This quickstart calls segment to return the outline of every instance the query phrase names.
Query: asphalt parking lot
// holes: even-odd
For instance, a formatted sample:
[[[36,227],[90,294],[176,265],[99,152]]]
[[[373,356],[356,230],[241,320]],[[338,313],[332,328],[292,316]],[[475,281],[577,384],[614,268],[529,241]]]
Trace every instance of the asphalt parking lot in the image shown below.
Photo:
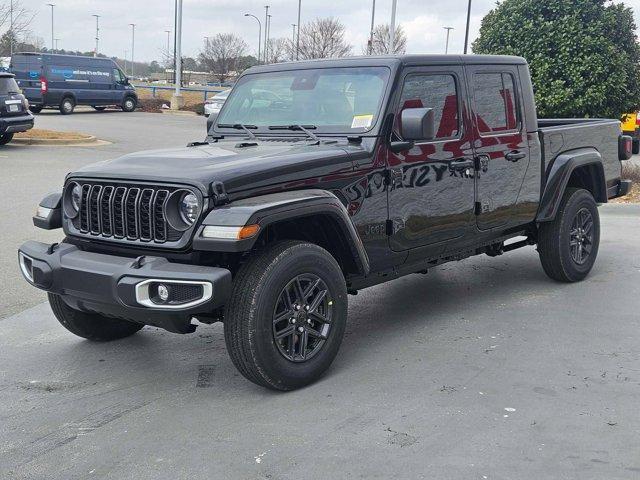
[[[79,114],[66,117],[48,113],[38,116],[38,127],[86,131],[114,143],[100,147],[11,147],[0,150],[2,166],[1,225],[5,247],[0,254],[0,276],[4,293],[0,308],[0,477],[14,479],[189,479],[193,478],[248,479],[404,478],[409,479],[627,479],[640,477],[638,396],[640,392],[640,250],[640,205],[607,205],[601,208],[603,234],[599,259],[587,281],[570,285],[554,283],[543,274],[534,248],[524,248],[497,258],[479,257],[433,269],[426,275],[412,275],[350,297],[349,322],[342,349],[329,373],[318,384],[284,395],[259,389],[238,374],[226,354],[221,325],[200,326],[195,334],[182,336],[147,327],[133,337],[115,343],[93,344],[76,338],[58,325],[41,294],[26,286],[16,269],[15,250],[24,239],[57,240],[57,234],[33,229],[30,217],[40,197],[61,185],[65,172],[83,164],[141,149],[175,146],[203,138],[204,119],[139,113]]]

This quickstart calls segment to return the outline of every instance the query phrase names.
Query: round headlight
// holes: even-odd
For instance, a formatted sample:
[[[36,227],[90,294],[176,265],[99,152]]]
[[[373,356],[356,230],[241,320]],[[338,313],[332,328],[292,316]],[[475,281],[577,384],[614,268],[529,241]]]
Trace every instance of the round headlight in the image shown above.
[[[179,204],[180,214],[182,219],[186,224],[191,225],[196,221],[199,215],[200,211],[200,206],[198,198],[192,193],[185,193],[182,197]]]
[[[66,217],[72,219],[76,218],[81,207],[82,199],[82,187],[76,182],[70,182],[65,188],[63,198],[63,208]]]
[[[73,187],[71,191],[71,200],[72,206],[75,211],[79,211],[81,203],[82,191],[80,185],[76,183]]]

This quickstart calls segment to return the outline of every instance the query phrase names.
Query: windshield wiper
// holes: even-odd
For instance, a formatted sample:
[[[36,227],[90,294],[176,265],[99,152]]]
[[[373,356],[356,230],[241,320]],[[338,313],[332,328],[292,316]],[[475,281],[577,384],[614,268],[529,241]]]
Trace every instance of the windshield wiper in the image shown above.
[[[282,130],[301,131],[311,138],[311,139],[320,143],[321,139],[308,129],[314,129],[318,128],[314,125],[304,125],[294,124],[292,125],[282,125],[268,126],[269,130]]]
[[[249,130],[251,129],[255,129],[259,128],[255,125],[243,124],[218,124],[217,126],[220,128],[230,128],[238,130],[244,130],[249,136],[252,140],[256,139],[256,137],[254,133]]]

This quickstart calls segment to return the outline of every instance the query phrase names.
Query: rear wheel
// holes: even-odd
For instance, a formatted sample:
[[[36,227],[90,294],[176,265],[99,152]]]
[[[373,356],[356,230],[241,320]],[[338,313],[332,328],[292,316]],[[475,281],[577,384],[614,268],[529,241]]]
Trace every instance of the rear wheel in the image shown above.
[[[65,97],[61,102],[59,108],[60,112],[64,115],[67,115],[72,114],[75,108],[75,102],[73,98],[71,97]]]
[[[100,112],[105,110],[106,108],[106,106],[92,106],[93,109]]]
[[[41,106],[33,106],[33,105],[29,107],[29,110],[33,113],[38,114],[42,111],[43,107]]]
[[[538,249],[542,265],[545,272],[550,278],[564,282],[576,282],[584,279],[591,270],[595,262],[599,248],[600,230],[599,215],[595,201],[591,193],[584,189],[568,188],[564,195],[554,221],[541,224],[539,231]]]
[[[338,352],[345,331],[347,311],[347,296],[345,279],[336,261],[327,251],[316,245],[297,241],[286,241],[275,244],[258,254],[242,267],[235,280],[231,300],[227,306],[224,318],[224,330],[227,349],[235,366],[248,380],[267,388],[286,391],[295,389],[314,382],[328,369]]]
[[[69,307],[59,295],[48,293],[48,299],[54,314],[60,323],[68,330],[72,333],[80,337],[93,341],[101,342],[115,340],[131,336],[144,327],[144,325],[118,319],[106,317],[98,314],[88,313],[76,310]]]
[[[4,145],[10,142],[13,138],[14,134],[12,133],[7,133],[0,135],[0,145]]]
[[[136,99],[132,97],[126,97],[123,102],[122,106],[122,110],[125,112],[132,112],[136,109],[137,103]]]

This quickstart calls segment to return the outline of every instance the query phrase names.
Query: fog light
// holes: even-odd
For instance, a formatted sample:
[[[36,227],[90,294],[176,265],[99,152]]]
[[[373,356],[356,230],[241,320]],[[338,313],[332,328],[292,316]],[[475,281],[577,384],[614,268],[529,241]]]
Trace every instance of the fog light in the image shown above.
[[[168,287],[162,284],[161,284],[157,287],[157,291],[158,297],[161,301],[165,302],[168,300],[169,296],[169,291]]]
[[[33,270],[33,263],[32,259],[21,252],[19,252],[19,262],[22,273],[29,282],[34,283]]]

